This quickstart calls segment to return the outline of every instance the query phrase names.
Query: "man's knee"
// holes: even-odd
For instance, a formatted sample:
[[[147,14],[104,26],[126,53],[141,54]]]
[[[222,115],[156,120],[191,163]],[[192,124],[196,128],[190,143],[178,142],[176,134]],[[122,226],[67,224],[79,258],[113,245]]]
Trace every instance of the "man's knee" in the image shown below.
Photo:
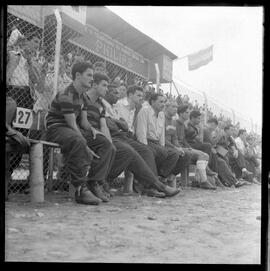
[[[116,148],[113,143],[112,143],[103,135],[98,134],[96,138],[101,141],[102,141],[102,144],[103,148],[109,152],[115,153],[116,152]]]
[[[168,152],[168,157],[169,159],[177,161],[179,157],[179,155],[178,151],[173,149],[169,149]]]

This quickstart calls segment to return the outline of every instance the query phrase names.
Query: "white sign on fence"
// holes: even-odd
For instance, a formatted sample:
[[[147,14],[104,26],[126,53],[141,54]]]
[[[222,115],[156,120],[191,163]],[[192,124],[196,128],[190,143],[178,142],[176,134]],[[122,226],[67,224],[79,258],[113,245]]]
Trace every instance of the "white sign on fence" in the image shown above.
[[[15,120],[13,122],[13,126],[17,128],[23,128],[30,129],[30,128],[32,125],[33,121],[33,117],[32,110],[20,107],[17,107],[17,112]]]

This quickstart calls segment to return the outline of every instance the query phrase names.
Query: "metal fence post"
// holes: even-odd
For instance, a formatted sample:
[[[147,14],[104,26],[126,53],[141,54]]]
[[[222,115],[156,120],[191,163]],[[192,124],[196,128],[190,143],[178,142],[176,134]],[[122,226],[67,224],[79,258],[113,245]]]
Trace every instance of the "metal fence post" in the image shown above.
[[[50,150],[49,156],[48,173],[48,192],[51,192],[53,187],[53,183],[52,185],[53,179],[53,168],[54,152],[54,148],[51,147]]]
[[[205,92],[203,92],[205,107],[204,122],[205,126],[207,122],[207,120],[208,108],[207,110],[208,105],[207,107],[208,103],[207,96]]]
[[[59,68],[60,54],[61,46],[62,28],[62,21],[59,10],[57,9],[55,9],[55,15],[57,23],[56,41],[55,48],[55,52],[54,71],[54,96],[55,96],[57,92],[58,80]]]
[[[31,144],[30,153],[30,188],[31,202],[43,202],[44,200],[44,186],[43,165],[43,144],[41,143],[33,143],[35,144]]]
[[[159,93],[160,78],[160,72],[159,68],[158,63],[155,63],[156,77],[156,83],[157,89],[157,93]]]

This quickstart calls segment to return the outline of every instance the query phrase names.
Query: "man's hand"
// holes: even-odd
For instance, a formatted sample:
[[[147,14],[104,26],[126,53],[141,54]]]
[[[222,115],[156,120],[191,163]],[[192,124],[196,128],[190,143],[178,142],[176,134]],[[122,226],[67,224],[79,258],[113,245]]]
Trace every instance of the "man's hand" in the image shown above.
[[[180,156],[184,156],[185,154],[185,153],[182,147],[177,147],[176,149],[179,151],[180,155]]]
[[[236,158],[238,157],[238,150],[234,149],[233,152],[233,157]]]
[[[105,135],[103,133],[99,131],[92,127],[91,130],[93,135],[93,139],[96,139],[96,135],[99,134]]]
[[[89,156],[94,157],[98,159],[100,158],[97,154],[96,155],[94,151],[92,151],[88,146],[87,149],[86,149],[89,155]]]
[[[212,147],[211,149],[212,153],[216,154],[217,153],[216,149]]]

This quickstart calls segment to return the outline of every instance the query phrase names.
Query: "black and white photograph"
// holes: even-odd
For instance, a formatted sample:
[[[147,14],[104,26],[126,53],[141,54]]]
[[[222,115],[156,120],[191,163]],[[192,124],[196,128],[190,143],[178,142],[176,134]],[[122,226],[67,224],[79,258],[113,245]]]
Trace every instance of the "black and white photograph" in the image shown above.
[[[5,111],[6,131],[5,144],[5,227],[4,262],[119,263],[262,265],[262,188],[265,183],[270,190],[270,178],[262,178],[262,144],[264,6],[151,6],[111,5],[107,6],[65,5],[6,5],[4,42],[6,100]]]

